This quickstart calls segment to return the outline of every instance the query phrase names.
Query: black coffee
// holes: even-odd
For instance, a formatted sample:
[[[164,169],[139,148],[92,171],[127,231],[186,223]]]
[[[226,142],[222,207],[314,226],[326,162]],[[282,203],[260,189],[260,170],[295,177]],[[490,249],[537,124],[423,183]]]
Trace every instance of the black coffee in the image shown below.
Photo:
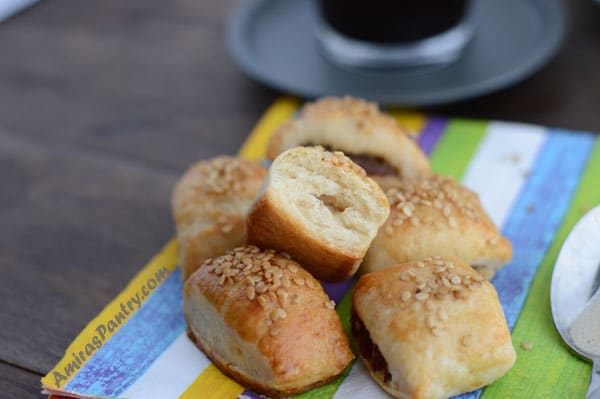
[[[352,38],[365,41],[390,44],[406,43],[433,36],[448,30],[458,24],[464,16],[467,10],[469,0],[320,0],[320,7],[325,20],[334,30],[343,35]]]

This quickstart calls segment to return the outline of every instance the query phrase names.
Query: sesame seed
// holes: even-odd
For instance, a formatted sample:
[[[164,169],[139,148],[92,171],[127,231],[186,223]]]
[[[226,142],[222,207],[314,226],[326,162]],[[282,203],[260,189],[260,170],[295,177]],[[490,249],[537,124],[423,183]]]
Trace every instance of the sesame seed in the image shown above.
[[[264,282],[262,281],[261,281],[257,283],[255,287],[256,292],[260,294],[265,293],[267,290],[267,288]]]
[[[287,314],[284,310],[280,308],[277,308],[273,310],[271,314],[271,319],[274,321],[281,319],[286,318]]]
[[[426,320],[426,324],[428,328],[432,328],[435,327],[436,324],[433,315],[429,315]]]
[[[403,302],[407,302],[411,297],[411,292],[409,291],[403,291],[401,295],[401,298]]]
[[[529,350],[533,349],[533,344],[525,341],[520,344],[521,348],[525,350]]]
[[[410,275],[408,273],[404,272],[400,274],[400,277],[399,275],[400,280],[405,281],[410,281],[411,279]]]
[[[420,292],[416,294],[415,293],[415,298],[420,301],[424,301],[429,298],[429,294],[424,292]]]
[[[462,282],[461,278],[457,275],[451,275],[450,277],[450,281],[451,283],[456,285],[461,283]]]
[[[464,346],[469,346],[472,344],[473,338],[471,334],[467,334],[461,338],[461,344]]]
[[[412,216],[412,211],[408,205],[405,205],[402,209],[402,211],[405,215],[409,217]]]
[[[295,265],[290,264],[288,267],[289,271],[293,273],[295,273],[299,270],[298,269]]]
[[[264,309],[266,308],[267,302],[266,296],[262,295],[261,295],[259,296],[258,296],[257,300],[260,306]]]
[[[287,300],[289,295],[288,292],[282,289],[278,289],[280,290],[277,290],[277,295],[279,302],[279,304],[283,307],[285,307],[287,304]]]
[[[222,226],[221,230],[224,234],[228,234],[229,233],[233,230],[233,226],[231,224],[227,224],[223,226]]]
[[[306,285],[310,288],[315,288],[315,286],[314,281],[310,278],[306,278],[305,281]]]
[[[325,306],[330,309],[334,309],[336,304],[334,304],[336,303],[332,300],[325,302]]]
[[[457,223],[455,218],[453,217],[449,217],[448,222],[451,228],[453,228],[453,229],[457,227]]]
[[[255,297],[255,290],[252,286],[248,286],[246,289],[246,295],[249,300],[253,300]]]
[[[432,335],[437,336],[435,337],[440,337],[441,335],[441,330],[435,327],[431,328],[431,331]]]
[[[305,282],[306,281],[302,278],[300,277],[296,277],[291,281],[295,282],[293,283],[300,286],[304,286]]]
[[[448,319],[448,315],[444,309],[443,308],[439,308],[438,313],[438,315],[441,321],[446,321]]]

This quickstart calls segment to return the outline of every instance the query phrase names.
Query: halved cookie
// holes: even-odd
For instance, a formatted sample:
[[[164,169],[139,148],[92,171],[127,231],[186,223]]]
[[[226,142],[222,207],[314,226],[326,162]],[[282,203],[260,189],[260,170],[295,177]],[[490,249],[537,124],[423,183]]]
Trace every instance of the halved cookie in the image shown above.
[[[355,273],[377,231],[389,214],[389,206],[385,195],[377,184],[367,176],[363,170],[340,152],[329,152],[320,147],[296,147],[279,155],[272,164],[259,194],[249,213],[248,220],[248,243],[287,252],[318,279],[328,281],[341,281],[349,278]]]
[[[411,178],[428,175],[430,170],[428,159],[406,129],[400,126],[392,117],[379,111],[377,104],[350,97],[338,98],[328,97],[305,105],[298,118],[281,126],[270,140],[267,151],[267,157],[272,160],[285,150],[298,146],[320,145],[332,151],[341,151],[366,170],[369,175],[384,175],[388,174]]]
[[[363,275],[358,281],[352,294],[352,332],[360,357],[372,376],[385,391],[398,398],[428,399],[445,398],[476,389],[491,383],[505,374],[514,364],[516,357],[511,338],[497,294],[493,286],[470,267],[459,260],[435,257],[420,261],[401,264],[379,271]]]
[[[455,257],[472,266],[486,278],[491,279],[497,270],[510,260],[512,255],[512,247],[509,241],[502,236],[482,207],[477,194],[464,187],[451,178],[438,175],[431,175],[417,181],[390,177],[376,178],[386,193],[391,207],[390,215],[374,240],[361,267],[361,272],[365,273],[381,269],[397,263],[418,260],[434,255]]]
[[[228,156],[221,156],[209,160],[201,161],[191,166],[177,183],[172,196],[172,208],[175,221],[179,246],[180,264],[184,280],[199,267],[205,259],[221,255],[226,251],[245,244],[246,238],[246,219],[248,210],[267,172],[265,167],[258,163]]]
[[[195,343],[213,362],[224,373],[254,391],[275,397],[294,395],[323,384],[342,373],[353,357],[349,345],[333,303],[316,280],[296,262],[273,250],[261,250],[253,246],[236,248],[213,260],[207,260],[187,281],[184,288],[184,312],[188,325],[188,333]]]

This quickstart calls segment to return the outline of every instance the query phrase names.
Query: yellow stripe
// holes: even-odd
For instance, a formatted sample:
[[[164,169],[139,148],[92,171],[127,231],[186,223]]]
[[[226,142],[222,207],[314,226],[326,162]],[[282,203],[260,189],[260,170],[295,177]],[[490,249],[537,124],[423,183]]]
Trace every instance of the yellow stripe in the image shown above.
[[[239,156],[251,160],[262,160],[270,137],[280,125],[290,119],[298,108],[299,104],[299,100],[291,97],[282,97],[273,103],[260,119],[251,133],[246,140],[239,152]],[[221,373],[215,366],[211,364],[204,370],[178,399],[212,398],[217,399],[228,399],[235,398],[244,391],[244,388]]]
[[[263,160],[269,138],[280,125],[290,119],[299,106],[299,100],[291,97],[282,97],[273,103],[264,114],[258,122],[253,130],[243,145],[239,152],[240,157],[250,160]]]
[[[419,112],[405,109],[394,108],[387,111],[391,114],[390,115],[397,119],[398,123],[405,127],[409,129],[413,135],[418,136],[424,127],[426,122],[426,118],[424,114]]]
[[[73,353],[85,352],[85,346],[90,343],[97,334],[96,329],[101,324],[106,326],[109,321],[114,319],[116,314],[121,311],[121,303],[125,303],[140,292],[141,288],[149,279],[154,277],[156,272],[163,268],[167,268],[170,274],[176,267],[178,262],[177,251],[177,244],[176,240],[172,240],[156,255],[150,261],[129,283],[126,288],[105,307],[99,315],[90,322],[87,325],[67,349],[63,357],[58,363],[41,381],[44,387],[57,389],[64,385],[73,378],[75,374],[68,376],[66,380],[61,380],[58,386],[55,382],[55,371],[64,375],[68,365],[74,361]],[[104,343],[109,340],[119,329],[134,313],[131,313],[123,323],[116,329],[111,332],[106,331]],[[82,363],[82,365],[86,363],[92,356]]]
[[[223,375],[213,364],[207,367],[185,391],[179,397],[179,399],[215,399],[224,398],[229,399],[238,397],[245,389],[239,384]]]

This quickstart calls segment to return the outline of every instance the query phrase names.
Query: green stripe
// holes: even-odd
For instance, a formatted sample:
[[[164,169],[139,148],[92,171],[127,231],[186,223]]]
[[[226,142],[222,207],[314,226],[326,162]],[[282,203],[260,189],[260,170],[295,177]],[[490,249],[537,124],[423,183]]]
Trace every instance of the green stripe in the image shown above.
[[[512,333],[513,343],[517,351],[518,359],[514,367],[506,376],[484,390],[483,399],[512,398],[584,398],[590,375],[590,364],[571,354],[563,343],[554,326],[550,309],[549,294],[551,278],[555,262],[563,242],[578,220],[590,209],[600,203],[600,191],[597,186],[600,181],[600,140],[597,140],[568,211],[553,241],[551,248],[547,253],[533,282],[523,309]],[[533,344],[533,349],[526,351],[519,346],[524,342]]]
[[[297,396],[296,398],[307,399],[328,399],[333,398],[339,387],[347,376],[351,369],[354,363],[354,361],[346,368],[345,372],[333,381],[324,386],[308,391],[303,394]],[[351,297],[352,289],[349,289],[337,306],[336,310],[341,319],[344,330],[352,345],[350,326]]]
[[[442,136],[431,154],[430,161],[433,172],[451,176],[460,181],[464,174],[468,165],[476,151],[480,142],[484,135],[488,126],[488,121],[459,119],[452,119],[448,124]]]
[[[488,122],[484,121],[460,119],[453,119],[448,124],[443,134],[431,154],[430,160],[433,172],[451,176],[460,181],[463,176],[487,129]],[[323,387],[306,392],[298,397],[304,399],[328,399],[333,397],[349,371],[350,366],[341,377]],[[346,333],[350,336],[350,314],[351,290],[349,290],[337,306],[337,311],[340,316]]]

